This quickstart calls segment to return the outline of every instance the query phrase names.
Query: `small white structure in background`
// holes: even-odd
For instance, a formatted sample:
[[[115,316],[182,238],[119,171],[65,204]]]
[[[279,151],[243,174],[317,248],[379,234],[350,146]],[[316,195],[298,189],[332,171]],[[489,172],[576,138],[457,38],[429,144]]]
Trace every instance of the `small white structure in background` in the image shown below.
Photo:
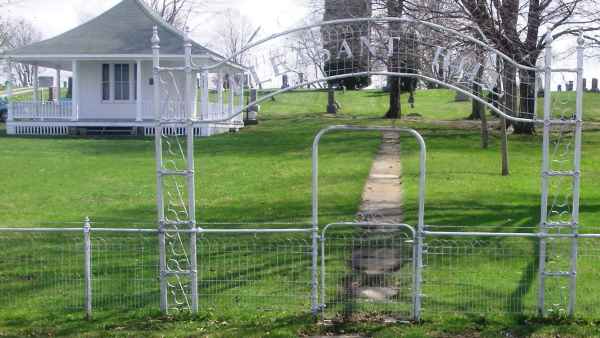
[[[7,95],[10,101],[8,110],[7,133],[13,135],[65,135],[82,131],[91,132],[122,132],[149,135],[154,134],[153,89],[152,49],[150,42],[155,25],[161,38],[161,64],[168,66],[182,66],[185,34],[165,22],[140,0],[124,0],[116,6],[94,19],[59,36],[6,52],[3,57],[7,63],[8,80]],[[232,63],[226,63],[212,71],[215,81],[204,81],[203,85],[208,86],[215,82],[212,89],[218,92],[208,104],[200,104],[198,94],[193,117],[198,124],[193,133],[198,136],[208,136],[243,127],[243,118],[240,116],[219,124],[205,124],[201,120],[216,120],[244,107],[243,81],[234,81],[246,72],[245,67]],[[14,63],[34,65],[34,90],[31,101],[25,102],[12,101],[12,67]],[[40,101],[38,67],[53,68],[56,72],[54,101]],[[213,65],[222,61],[224,57],[192,41],[193,61],[195,65]],[[72,98],[61,97],[59,89],[61,71],[72,72]],[[184,104],[173,95],[160,104],[181,107],[182,115]],[[223,79],[230,79],[228,95],[223,95]],[[171,80],[171,85],[176,87],[184,82],[184,76]]]

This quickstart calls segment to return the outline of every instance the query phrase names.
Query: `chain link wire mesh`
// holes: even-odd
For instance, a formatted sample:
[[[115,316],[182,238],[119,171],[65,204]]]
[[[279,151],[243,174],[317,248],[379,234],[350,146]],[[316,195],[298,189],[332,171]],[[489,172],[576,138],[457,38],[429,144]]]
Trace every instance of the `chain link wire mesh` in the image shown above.
[[[337,321],[346,319],[359,320],[367,318],[372,319],[383,317],[405,320],[411,319],[413,315],[414,275],[414,236],[404,228],[392,225],[380,225],[382,226],[354,227],[341,226],[328,228],[323,235],[321,269],[323,284],[321,298],[324,319]]]
[[[26,316],[29,312],[38,313],[51,313],[55,311],[64,311],[69,312],[83,310],[84,298],[84,270],[83,231],[78,237],[71,234],[55,233],[26,234],[22,233],[0,233],[0,249],[2,253],[0,260],[0,313],[3,318],[9,318],[15,316]]]
[[[272,312],[304,315],[310,312],[312,246],[309,233],[292,234],[204,234],[198,238],[199,286],[200,313],[212,313],[232,316],[260,312]],[[535,315],[537,311],[539,238],[491,238],[481,239],[444,237],[426,240],[424,256],[422,316],[425,320],[447,315]],[[329,320],[357,320],[389,318],[407,320],[412,318],[414,282],[413,237],[402,231],[366,236],[363,229],[334,228],[326,232],[323,256],[325,262],[324,287],[320,299],[324,305],[322,318]],[[59,314],[83,314],[85,301],[84,250],[83,233],[15,233],[5,232],[0,235],[0,247],[5,253],[0,260],[0,316],[5,320],[25,316],[40,317]],[[129,313],[158,313],[160,299],[159,285],[158,242],[156,233],[92,233],[92,302],[94,314]],[[596,319],[600,314],[598,297],[600,272],[597,267],[600,256],[597,239],[580,238],[579,243],[577,317]],[[546,296],[550,314],[563,315],[561,292],[551,292]],[[549,284],[567,293],[566,286]],[[553,283],[563,279],[548,279],[546,283]]]
[[[600,270],[599,266],[600,260],[600,247],[597,239],[579,239],[577,277],[576,316],[588,319],[597,319],[600,315],[600,282]]]
[[[236,313],[250,313],[270,311],[297,313],[308,313],[311,309],[310,297],[311,291],[311,271],[312,247],[309,233],[299,234],[237,234],[233,235],[205,234],[199,237],[198,242],[200,308],[208,311]]]
[[[537,239],[507,238],[468,239],[444,237],[426,240],[424,251],[423,290],[423,315],[424,319],[451,314],[516,314],[535,315],[537,308],[538,270],[538,250],[539,244]]]

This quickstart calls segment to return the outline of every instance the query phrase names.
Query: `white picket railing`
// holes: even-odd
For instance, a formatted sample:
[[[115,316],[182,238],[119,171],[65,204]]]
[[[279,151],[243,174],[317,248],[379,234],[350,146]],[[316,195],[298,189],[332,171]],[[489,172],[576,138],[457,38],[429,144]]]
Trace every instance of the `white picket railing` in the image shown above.
[[[41,101],[37,102],[12,102],[12,109],[14,119],[50,120],[70,120],[72,117],[72,105],[71,101],[61,101],[57,102],[51,101]]]
[[[183,101],[162,101],[160,110],[163,120],[178,121],[182,121],[186,119],[185,110],[185,105]],[[205,121],[218,120],[226,117],[230,115],[228,104],[223,106],[223,111],[220,111],[220,107],[218,103],[213,103],[209,103],[209,108],[208,112],[203,112],[201,103],[197,103],[197,112],[195,121]],[[153,118],[153,101],[143,101],[142,105],[144,113],[144,117],[148,117]],[[243,122],[243,114],[231,119],[231,122]],[[241,106],[236,106],[232,109],[237,112],[243,107]]]
[[[48,101],[38,102],[12,102],[13,119],[18,120],[51,121],[70,121],[72,118],[72,105],[70,101],[52,102]],[[198,103],[197,112],[195,121],[208,121],[219,120],[225,118],[231,114],[230,107],[226,105],[221,106],[217,103],[209,103],[209,112],[203,112],[201,104]],[[177,121],[183,121],[186,119],[185,110],[185,105],[183,101],[163,101],[161,104],[161,114],[164,120]],[[142,101],[143,118],[147,120],[154,118],[153,113],[153,101]],[[241,123],[243,120],[243,114],[240,115],[230,120],[231,123]],[[134,120],[136,115],[136,105],[131,103],[131,120]],[[234,112],[239,111],[242,107],[237,105],[232,108]],[[102,115],[97,118],[102,119]]]

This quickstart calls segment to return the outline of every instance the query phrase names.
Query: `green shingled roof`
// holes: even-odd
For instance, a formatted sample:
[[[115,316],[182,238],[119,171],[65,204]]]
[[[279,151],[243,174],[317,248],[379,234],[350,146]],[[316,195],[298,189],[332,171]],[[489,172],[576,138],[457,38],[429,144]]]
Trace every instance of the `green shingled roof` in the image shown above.
[[[14,56],[37,55],[146,55],[152,54],[150,43],[154,26],[158,26],[161,43],[161,54],[183,55],[183,34],[168,24],[158,16],[140,0],[124,0],[106,12],[86,23],[56,37],[9,51],[5,54]],[[219,57],[219,55],[198,44],[193,41],[193,55],[210,54]]]

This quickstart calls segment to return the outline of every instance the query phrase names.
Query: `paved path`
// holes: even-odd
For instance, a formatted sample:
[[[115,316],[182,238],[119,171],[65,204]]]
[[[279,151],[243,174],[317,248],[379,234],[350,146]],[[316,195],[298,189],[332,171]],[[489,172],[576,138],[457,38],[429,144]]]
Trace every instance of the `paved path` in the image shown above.
[[[398,133],[384,133],[381,147],[376,157],[363,192],[362,202],[358,216],[358,221],[382,224],[397,224],[403,221],[402,202],[402,187],[399,137]],[[373,246],[356,248],[352,252],[352,256],[349,262],[352,272],[346,277],[344,295],[344,301],[350,303],[355,299],[363,299],[369,301],[384,301],[394,297],[399,293],[395,285],[387,285],[385,275],[399,270],[403,265],[401,251],[397,248],[390,248]],[[388,235],[392,236],[396,229],[382,225],[363,228],[367,242],[372,235],[383,239]],[[352,335],[348,336],[330,336],[335,338],[346,337],[360,337],[360,335]]]
[[[402,188],[399,137],[398,133],[384,133],[381,147],[376,157],[364,190],[362,198],[363,201],[360,209],[359,218],[365,221],[397,224],[403,222],[402,211]]]
[[[402,187],[399,137],[398,133],[384,133],[381,147],[376,157],[363,193],[363,199],[358,220],[379,224],[398,224],[403,221],[402,204]],[[346,291],[347,297],[356,297],[376,301],[383,301],[398,295],[398,290],[392,285],[387,285],[385,275],[398,271],[403,265],[401,250],[394,248],[374,247],[354,249],[352,253],[351,266],[354,277]],[[395,232],[397,228],[376,225],[365,229],[367,241],[369,237],[376,236],[380,237],[387,232]]]

